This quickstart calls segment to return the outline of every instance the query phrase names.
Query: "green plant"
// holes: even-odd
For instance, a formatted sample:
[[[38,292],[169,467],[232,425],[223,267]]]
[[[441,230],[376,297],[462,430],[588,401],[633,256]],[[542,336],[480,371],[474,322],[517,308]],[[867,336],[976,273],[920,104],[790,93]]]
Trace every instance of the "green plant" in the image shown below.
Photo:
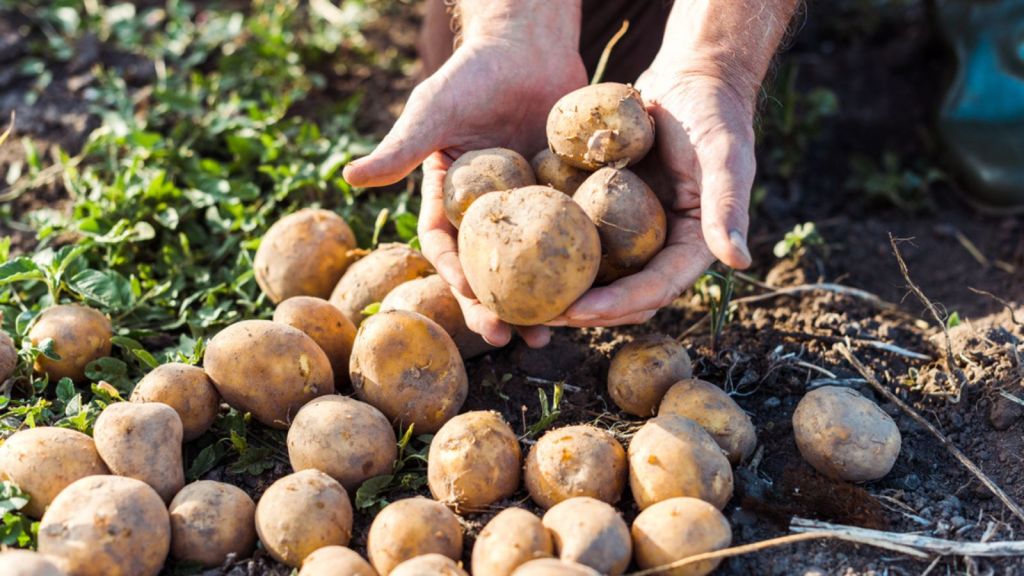
[[[802,91],[797,87],[798,67],[793,63],[787,63],[777,74],[766,90],[766,104],[757,126],[758,139],[769,160],[768,164],[782,178],[788,180],[799,175],[801,164],[814,140],[818,137],[825,119],[835,114],[839,107],[838,99],[832,91],[825,88],[818,88],[808,91]]]
[[[546,391],[542,388],[538,388],[538,397],[541,413],[538,421],[528,427],[525,437],[529,438],[533,438],[539,435],[551,427],[561,414],[560,406],[564,395],[564,382],[556,382],[553,386],[552,394],[550,400]]]
[[[773,247],[773,254],[778,258],[783,258],[792,257],[797,258],[804,254],[808,249],[817,246],[824,246],[824,240],[817,230],[816,225],[812,222],[806,222],[804,223],[795,225],[791,231],[785,233],[784,237]]]
[[[709,319],[711,326],[711,349],[716,351],[723,329],[734,319],[735,305],[731,302],[735,291],[735,284],[734,271],[729,267],[724,274],[711,270],[706,271],[695,283],[694,289],[703,304],[709,308]]]
[[[870,202],[892,206],[904,211],[913,213],[934,208],[930,190],[931,185],[945,179],[945,175],[935,167],[921,170],[906,167],[898,156],[892,152],[886,152],[879,161],[862,156],[854,156],[850,161],[850,174],[844,183],[847,189],[864,195]]]
[[[423,435],[413,438],[414,426],[410,425],[398,442],[399,454],[392,473],[371,478],[367,480],[357,489],[355,497],[355,507],[360,510],[374,508],[378,510],[387,505],[389,494],[401,491],[415,491],[427,484],[426,470],[427,458],[432,435]],[[414,440],[419,445],[414,449],[410,447]]]
[[[28,504],[29,496],[20,490],[17,485],[9,481],[2,481],[0,485],[0,516],[0,545],[35,549],[39,523],[31,520],[18,512]]]

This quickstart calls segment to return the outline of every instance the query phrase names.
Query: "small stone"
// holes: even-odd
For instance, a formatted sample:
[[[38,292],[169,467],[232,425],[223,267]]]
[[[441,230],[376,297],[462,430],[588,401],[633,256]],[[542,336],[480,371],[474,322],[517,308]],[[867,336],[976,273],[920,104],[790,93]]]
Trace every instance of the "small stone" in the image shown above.
[[[775,408],[781,406],[781,400],[777,397],[770,397],[764,401],[763,406],[766,408]]]
[[[916,490],[921,487],[921,481],[917,474],[908,474],[903,480],[904,487],[909,490]]]
[[[1001,431],[1010,428],[1024,413],[1024,407],[1017,403],[999,394],[995,399],[989,412],[989,422],[994,429]]]
[[[955,529],[962,528],[966,524],[966,520],[962,516],[956,515],[958,516],[953,516],[950,520],[950,522]]]

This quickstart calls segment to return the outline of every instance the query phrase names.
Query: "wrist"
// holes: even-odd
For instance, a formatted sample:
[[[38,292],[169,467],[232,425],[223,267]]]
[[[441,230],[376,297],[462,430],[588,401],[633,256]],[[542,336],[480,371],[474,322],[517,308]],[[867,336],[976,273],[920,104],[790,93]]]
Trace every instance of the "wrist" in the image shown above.
[[[460,33],[460,44],[476,44],[496,42],[539,47],[549,50],[578,52],[581,21],[581,0],[458,0],[456,17]]]

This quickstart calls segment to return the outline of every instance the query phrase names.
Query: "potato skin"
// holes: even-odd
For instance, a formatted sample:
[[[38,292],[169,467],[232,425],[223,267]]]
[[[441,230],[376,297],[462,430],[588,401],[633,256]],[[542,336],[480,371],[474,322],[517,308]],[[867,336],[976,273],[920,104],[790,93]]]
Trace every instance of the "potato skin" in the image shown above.
[[[394,568],[404,561],[426,554],[437,553],[452,559],[461,558],[463,547],[462,529],[456,516],[444,504],[421,497],[414,497],[393,502],[380,511],[371,524],[367,538],[367,552],[370,562],[381,576],[388,576]]]
[[[820,473],[831,478],[855,482],[864,482],[880,479],[889,473],[899,455],[902,441],[900,432],[893,419],[876,404],[850,388],[826,386],[808,392],[799,403],[793,415],[793,429],[798,448],[803,458]]]
[[[213,424],[218,414],[220,406],[220,395],[202,368],[181,363],[168,363],[156,367],[138,382],[131,394],[131,401],[137,403],[158,402],[168,405],[177,412],[182,422],[184,441],[188,442],[197,438],[207,431]]]
[[[407,560],[398,565],[390,572],[391,576],[469,576],[453,559],[440,554],[433,553],[420,556]]]
[[[723,508],[732,496],[733,488],[732,470],[725,455],[708,433],[695,422],[687,418],[667,413],[651,419],[635,434],[629,446],[630,482],[633,495],[638,507],[642,510],[660,501],[679,496],[697,497],[709,502],[719,509]]]
[[[181,443],[183,435],[181,420],[176,412],[166,404],[119,402],[107,406],[96,420],[94,427],[94,439],[98,453],[113,474],[138,479],[153,487],[166,504],[184,485],[184,474]]]
[[[485,574],[493,576],[509,576],[520,566],[535,559],[553,557],[553,545],[551,536],[538,517],[530,512],[520,508],[507,508],[490,520],[477,537],[472,552],[472,573],[477,574]]]
[[[46,309],[37,318],[27,336],[34,346],[38,346],[48,338],[53,339],[55,352],[60,356],[61,360],[54,360],[39,354],[34,366],[35,373],[48,375],[51,381],[55,382],[65,376],[77,383],[86,381],[85,368],[90,362],[110,355],[111,347],[112,328],[109,319],[98,310],[83,305],[57,305]]]
[[[287,439],[289,459],[294,470],[315,469],[321,470],[342,484],[348,493],[353,493],[366,480],[372,477],[390,473],[398,456],[397,441],[393,428],[387,418],[373,406],[348,397],[330,395],[315,399],[299,410],[288,432]]]
[[[318,549],[306,557],[297,576],[379,576],[375,569],[356,552],[344,546],[332,545]]]
[[[645,156],[654,143],[654,121],[647,112],[639,92],[629,85],[609,82],[583,87],[567,94],[557,101],[548,116],[546,130],[550,149],[565,162],[578,168],[595,170],[603,166],[623,167],[637,162]]]
[[[335,387],[339,388],[348,384],[349,361],[356,332],[356,328],[352,321],[339,310],[324,299],[306,296],[296,296],[283,301],[276,307],[272,321],[289,325],[301,331],[311,338],[325,353],[330,363],[335,379]]]
[[[625,412],[642,417],[653,416],[658,405],[669,388],[678,381],[692,377],[692,365],[685,347],[673,338],[658,333],[638,338],[626,344],[616,352],[611,361],[608,372],[608,393],[617,406]]]
[[[568,164],[563,161],[550,149],[546,148],[536,154],[530,162],[536,176],[537,184],[549,186],[568,195],[573,195],[590,173]]]
[[[600,262],[600,241],[596,229],[581,207],[563,193],[545,186],[532,186],[486,195],[473,204],[465,215],[459,233],[459,255],[468,283],[481,303],[503,320],[514,325],[535,325],[544,323],[560,315],[593,284]]]
[[[511,428],[496,411],[472,411],[454,417],[443,425],[431,441],[428,458],[428,484],[434,498],[460,512],[479,510],[515,493],[519,486],[522,457],[518,440]]]
[[[7,576],[67,576],[67,573],[60,569],[51,559],[34,551],[10,548],[0,553],[0,574]]]
[[[270,227],[263,238],[253,260],[255,278],[262,291],[272,302],[277,303],[294,296],[304,295],[327,298],[351,262],[349,252],[357,247],[355,235],[342,217],[328,210],[306,208],[281,218]]]
[[[6,332],[0,331],[0,383],[2,383],[12,376],[17,366],[18,358],[17,352],[13,340]]]
[[[358,331],[350,364],[350,377],[357,397],[379,409],[393,423],[405,427],[413,423],[416,433],[432,433],[438,431],[444,423],[456,415],[464,402],[468,392],[468,381],[463,362],[453,341],[440,326],[420,314],[399,310],[378,313],[367,319]]]
[[[334,377],[328,358],[321,348],[308,336],[298,329],[279,323],[262,320],[249,320],[236,323],[222,330],[211,339],[204,355],[204,368],[225,402],[243,412],[250,412],[261,424],[280,429],[286,429],[290,420],[302,405],[319,396],[334,393]]]
[[[549,431],[540,438],[528,454],[525,467],[525,482],[531,498],[542,508],[549,508],[560,502],[573,497],[588,496],[614,505],[619,499],[627,482],[627,463],[626,452],[618,441],[608,432],[590,425],[575,425]]]
[[[430,275],[405,282],[394,289],[381,302],[380,311],[395,310],[405,310],[421,314],[439,324],[453,339],[463,358],[474,357],[493,349],[481,336],[468,328],[461,309],[447,282],[437,274]]]
[[[662,501],[647,508],[636,517],[631,530],[636,563],[642,570],[669,564],[686,557],[727,548],[732,543],[731,527],[720,511],[711,504],[697,498],[679,497]],[[667,576],[703,576],[713,571],[722,560],[717,559],[684,566],[663,572]]]
[[[202,480],[187,485],[175,495],[169,506],[172,537],[171,555],[178,560],[198,563],[206,567],[215,567],[223,564],[228,555],[234,553],[237,559],[248,558],[255,547],[256,537],[254,522],[256,506],[252,499],[240,488],[226,483]]]
[[[549,558],[545,559],[539,559],[528,562],[520,566],[513,572],[511,576],[601,576],[599,572],[585,565],[573,562],[569,562],[555,558]]]
[[[352,534],[353,513],[349,497],[341,484],[326,474],[317,470],[307,469],[280,478],[267,489],[259,500],[255,514],[255,527],[260,540],[273,558],[292,567],[299,567],[305,558],[318,549],[330,545],[347,546]]]
[[[603,574],[617,576],[623,573],[629,564],[632,552],[632,542],[627,524],[610,504],[588,497],[576,497],[560,502],[547,511],[543,518],[543,525],[551,531],[560,559],[586,565]]]
[[[691,378],[682,380],[671,387],[663,398],[658,410],[658,414],[674,414],[692,419],[705,429],[726,454],[731,464],[738,464],[751,456],[756,448],[757,440],[755,428],[749,417],[725,391],[713,384],[699,379]]]
[[[90,476],[74,482],[57,496],[42,518],[39,530],[39,552],[55,560],[71,576],[156,576],[162,569],[170,547],[171,532],[168,512],[159,495],[146,483],[131,478],[116,476]]]
[[[401,243],[384,243],[358,261],[354,262],[338,282],[330,296],[329,301],[346,315],[358,329],[365,318],[362,312],[369,305],[382,301],[389,292],[404,282],[427,275],[433,272],[432,266],[421,253]]]
[[[111,474],[98,453],[93,439],[85,434],[69,429],[53,427],[36,427],[19,431],[10,436],[0,447],[0,480],[7,480],[16,483],[31,499],[22,510],[26,515],[37,519],[43,516],[45,510],[60,492],[75,481],[88,476]]]
[[[512,150],[504,148],[489,148],[465,153],[455,160],[447,171],[443,184],[443,201],[445,212],[449,220],[457,229],[460,225],[464,214],[471,204],[483,195],[491,192],[508,190],[536,184],[534,173],[528,161],[520,154]]]

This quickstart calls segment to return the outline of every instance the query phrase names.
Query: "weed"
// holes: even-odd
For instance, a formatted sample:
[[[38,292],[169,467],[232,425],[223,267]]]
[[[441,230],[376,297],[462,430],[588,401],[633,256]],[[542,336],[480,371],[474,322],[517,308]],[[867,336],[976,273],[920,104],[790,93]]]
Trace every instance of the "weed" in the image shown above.
[[[22,548],[35,548],[38,533],[39,523],[32,521],[18,512],[28,504],[30,497],[26,494],[15,484],[9,481],[1,481],[0,486],[0,526],[0,544],[7,546],[14,546]]]
[[[564,393],[564,382],[557,382],[553,385],[553,389],[550,401],[546,391],[542,388],[538,388],[538,396],[541,413],[540,417],[537,422],[529,426],[524,437],[530,438],[534,438],[552,426],[561,414],[560,406]]]
[[[418,490],[427,483],[426,471],[427,457],[432,435],[423,435],[413,438],[414,426],[410,425],[398,442],[399,454],[392,473],[371,478],[362,483],[355,494],[355,505],[357,509],[382,508],[388,504],[388,496],[396,492]],[[415,450],[410,447],[414,440],[419,445]]]
[[[807,222],[795,225],[791,231],[785,233],[784,237],[773,247],[773,254],[779,259],[790,257],[797,259],[802,256],[813,247],[821,247],[825,246],[824,238],[819,234],[816,226],[813,222]]]
[[[721,335],[725,327],[734,319],[735,305],[731,302],[735,289],[734,271],[728,268],[724,274],[711,270],[706,271],[695,283],[694,289],[703,304],[709,308],[709,316],[711,327],[711,350],[717,350]]]
[[[759,141],[767,141],[767,145],[761,146],[768,156],[769,163],[781,178],[789,180],[799,174],[802,162],[811,144],[818,137],[825,119],[838,111],[838,100],[833,92],[822,87],[806,92],[800,91],[797,87],[798,66],[791,63],[783,67],[766,91],[767,104],[757,126]]]
[[[934,208],[930,190],[931,185],[946,178],[939,169],[929,168],[922,171],[906,167],[894,152],[886,152],[879,162],[862,156],[855,156],[850,161],[850,174],[845,183],[847,189],[864,195],[875,204],[888,205],[906,212],[914,213]]]

